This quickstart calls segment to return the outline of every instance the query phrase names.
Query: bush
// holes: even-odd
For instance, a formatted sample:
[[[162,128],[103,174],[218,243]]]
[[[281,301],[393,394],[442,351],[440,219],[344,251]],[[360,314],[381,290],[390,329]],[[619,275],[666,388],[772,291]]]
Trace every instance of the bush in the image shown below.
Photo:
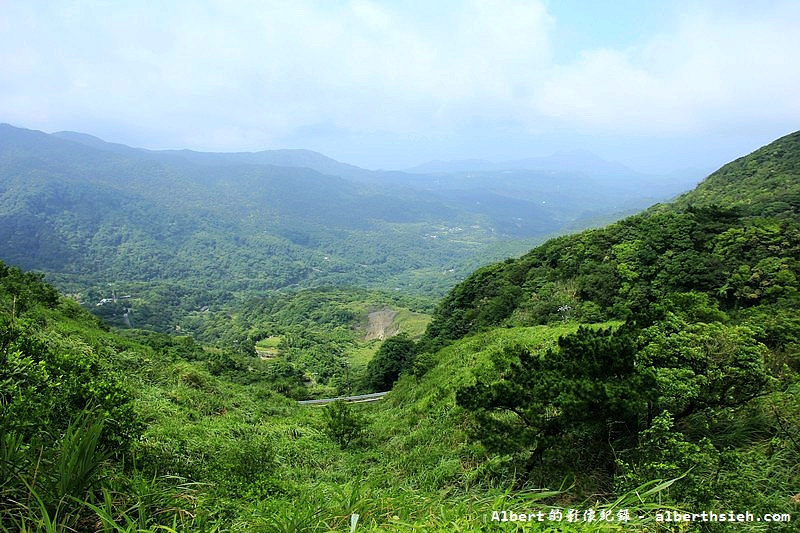
[[[710,504],[714,496],[714,473],[718,466],[718,452],[707,438],[695,443],[688,441],[682,433],[675,430],[672,416],[665,410],[653,420],[652,425],[641,433],[639,446],[631,451],[637,458],[634,465],[618,461],[619,471],[615,480],[619,493],[631,490],[647,481],[655,479],[679,479],[666,491],[676,503],[689,502],[696,504]]]
[[[362,437],[366,423],[366,420],[359,414],[348,404],[341,399],[326,406],[323,411],[325,427],[324,432],[343,449],[355,442]]]
[[[220,459],[220,468],[225,472],[229,482],[248,484],[256,483],[260,479],[271,475],[275,467],[275,456],[271,441],[265,436],[249,428],[245,427],[234,432],[232,440],[228,442],[225,451]]]
[[[48,434],[65,429],[69,421],[85,410],[91,409],[106,420],[101,441],[105,444],[113,444],[116,452],[123,452],[142,429],[133,411],[133,393],[123,383],[120,376],[112,372],[94,349],[76,336],[65,336],[52,331],[42,331],[29,319],[10,320],[0,314],[0,430],[21,433],[27,442],[39,437],[48,439]]]

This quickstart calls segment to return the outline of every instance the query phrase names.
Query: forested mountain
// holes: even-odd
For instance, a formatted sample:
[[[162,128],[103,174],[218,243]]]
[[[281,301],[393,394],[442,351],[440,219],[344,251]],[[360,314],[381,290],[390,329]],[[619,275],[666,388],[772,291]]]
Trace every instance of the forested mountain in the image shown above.
[[[800,361],[800,158],[800,132],[795,132],[723,167],[689,194],[606,227],[550,240],[521,257],[479,269],[444,297],[418,347],[412,370],[417,376],[475,355],[459,353],[466,342],[542,325],[548,329],[580,325],[547,348],[532,348],[523,342],[507,341],[488,355],[489,363],[475,360],[472,371],[452,393],[455,404],[465,410],[469,437],[536,487],[551,486],[553,479],[572,478],[577,494],[621,493],[649,480],[669,480],[666,500],[689,509],[716,507],[798,509],[797,474],[792,469],[800,462],[798,404]],[[717,531],[717,525],[695,524],[701,530]],[[768,481],[760,474],[772,470]]]
[[[189,150],[148,150],[105,141],[97,137],[83,133],[68,131],[63,131],[51,134],[56,137],[72,141],[101,150],[139,157],[145,157],[166,162],[173,162],[183,160],[198,164],[218,165],[231,164],[254,164],[275,166],[308,168],[327,175],[347,177],[368,177],[372,172],[355,166],[339,162],[314,151],[299,149],[267,150],[258,152],[215,153],[211,152],[200,152]]]
[[[0,257],[11,264],[45,272],[48,278],[118,326],[128,323],[165,330],[183,322],[185,314],[227,303],[233,295],[284,288],[351,285],[390,288],[430,295],[440,294],[468,272],[488,260],[519,254],[534,241],[567,227],[580,227],[639,205],[655,193],[646,190],[637,195],[617,194],[601,181],[578,174],[545,175],[529,172],[472,176],[432,176],[363,170],[306,150],[283,150],[232,154],[144,150],[106,142],[86,134],[62,132],[51,135],[0,124]],[[118,293],[132,296],[121,306],[96,307],[97,303]]]
[[[797,214],[800,203],[800,134],[795,133],[786,136],[750,154],[725,165],[702,182],[693,190],[679,197],[673,204],[677,210],[691,205],[698,206],[717,205],[740,209],[743,213],[758,216],[777,216],[784,218]]]

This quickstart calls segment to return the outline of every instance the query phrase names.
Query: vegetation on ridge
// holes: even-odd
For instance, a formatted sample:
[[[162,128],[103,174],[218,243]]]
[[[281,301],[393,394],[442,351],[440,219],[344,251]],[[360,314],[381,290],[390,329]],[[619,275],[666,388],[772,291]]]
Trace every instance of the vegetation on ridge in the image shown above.
[[[437,345],[475,331],[504,324],[544,323],[566,318],[589,322],[607,318],[625,318],[645,310],[649,304],[665,300],[673,292],[702,291],[718,302],[722,310],[740,313],[743,309],[774,305],[788,310],[797,296],[800,248],[800,198],[797,194],[800,132],[787,136],[728,165],[708,177],[697,189],[684,195],[674,204],[661,205],[605,227],[551,240],[517,259],[482,267],[453,289],[439,305],[427,334],[428,342]]]

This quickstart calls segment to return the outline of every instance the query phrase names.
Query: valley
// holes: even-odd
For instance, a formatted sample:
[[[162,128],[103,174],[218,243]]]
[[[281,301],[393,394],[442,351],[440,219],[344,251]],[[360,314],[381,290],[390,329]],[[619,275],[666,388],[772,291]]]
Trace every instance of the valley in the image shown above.
[[[125,327],[125,311],[138,327],[163,331],[187,331],[192,313],[224,310],[252,294],[317,287],[351,286],[402,292],[429,297],[431,304],[471,271],[488,262],[520,254],[550,235],[613,219],[653,202],[651,188],[640,186],[644,177],[629,172],[617,177],[613,188],[605,175],[527,170],[435,175],[363,170],[304,150],[230,154],[183,151],[149,151],[106,142],[88,135],[69,132],[50,134],[0,124],[0,237],[2,258],[15,265],[44,272],[49,280],[114,326]],[[92,306],[115,292],[132,296],[127,305]],[[666,199],[687,187],[679,182],[659,191],[656,199]]]
[[[520,531],[522,523],[490,521],[495,511],[521,510],[555,517],[572,511],[603,513],[607,522],[525,523],[525,531],[667,531],[656,512],[719,509],[794,517],[798,512],[800,415],[800,133],[793,133],[722,167],[689,192],[639,211],[648,196],[632,197],[619,182],[603,193],[598,176],[562,175],[555,182],[532,170],[405,174],[367,171],[306,152],[222,154],[139,150],[76,134],[48,134],[1,126],[0,148],[0,531]],[[309,405],[301,401],[387,392],[379,401]],[[770,524],[770,531],[793,531],[792,521]],[[687,530],[727,531],[711,523]],[[743,531],[763,530],[760,524],[743,524]]]
[[[110,2],[94,0],[0,1],[0,533],[797,533],[800,516],[800,56],[800,2],[485,0],[450,2],[355,0]]]

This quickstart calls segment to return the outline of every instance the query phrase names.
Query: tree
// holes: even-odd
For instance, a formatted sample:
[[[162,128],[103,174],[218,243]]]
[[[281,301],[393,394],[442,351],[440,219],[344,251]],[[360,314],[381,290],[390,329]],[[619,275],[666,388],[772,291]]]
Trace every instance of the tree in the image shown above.
[[[754,338],[756,332],[744,326],[731,326],[716,322],[691,322],[676,313],[668,312],[666,318],[644,330],[642,337],[644,346],[637,355],[638,372],[648,372],[655,381],[657,396],[651,407],[651,415],[666,410],[678,421],[699,412],[737,407],[746,403],[763,392],[767,383],[767,376],[764,365],[766,347]]]
[[[367,366],[367,382],[372,391],[383,391],[391,388],[400,375],[410,368],[416,349],[415,343],[404,333],[385,340]]]
[[[540,356],[522,348],[513,348],[505,354],[512,362],[499,379],[491,381],[478,380],[474,385],[457,390],[457,404],[474,413],[477,423],[476,437],[492,451],[520,454],[529,460],[528,465],[547,462],[552,466],[578,470],[597,469],[610,473],[614,466],[612,447],[621,441],[627,446],[637,434],[652,388],[652,377],[638,373],[634,365],[638,330],[633,325],[626,325],[616,330],[598,330],[582,327],[576,333],[559,339],[558,348]]]
[[[670,416],[687,436],[702,433],[703,425],[746,404],[764,392],[768,381],[763,359],[767,348],[754,339],[755,333],[747,327],[724,324],[718,320],[725,317],[702,292],[672,295],[661,308],[642,318],[645,327],[629,322],[617,329],[595,330],[581,326],[576,333],[560,338],[558,348],[541,355],[532,354],[525,348],[515,348],[507,352],[507,369],[491,379],[479,378],[474,385],[458,389],[456,397],[457,404],[472,412],[476,423],[473,435],[492,451],[525,457],[529,468],[539,465],[565,472],[593,471],[610,477],[616,470],[615,454],[636,447],[640,432],[650,427],[657,415]]]

